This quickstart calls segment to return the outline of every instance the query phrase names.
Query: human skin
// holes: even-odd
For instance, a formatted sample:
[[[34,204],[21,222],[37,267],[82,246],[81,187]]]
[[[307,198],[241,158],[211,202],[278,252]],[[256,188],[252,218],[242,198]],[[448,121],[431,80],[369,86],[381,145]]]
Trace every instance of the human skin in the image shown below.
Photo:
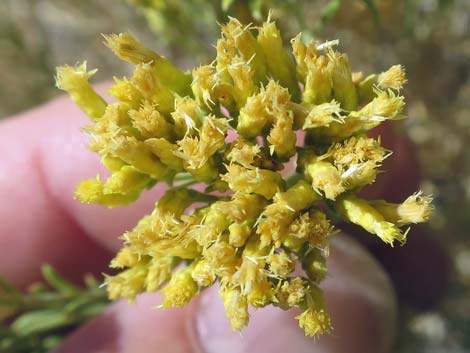
[[[69,278],[77,280],[86,272],[99,273],[105,272],[110,258],[122,245],[118,236],[131,227],[145,214],[151,211],[163,188],[159,187],[144,193],[138,202],[130,206],[110,209],[97,205],[83,205],[72,198],[75,186],[80,180],[107,173],[100,164],[98,156],[84,147],[88,138],[80,129],[88,124],[83,114],[67,98],[63,97],[42,106],[0,123],[0,147],[3,152],[0,174],[0,274],[23,288],[38,279],[40,265],[48,262]],[[158,294],[142,294],[134,305],[121,300],[111,305],[106,312],[80,328],[68,338],[54,353],[122,353],[225,352],[229,353],[254,352],[266,353],[270,352],[375,353],[387,352],[394,338],[396,314],[396,297],[388,275],[364,247],[347,235],[340,234],[334,237],[328,262],[329,276],[323,284],[328,309],[332,316],[333,333],[316,339],[306,338],[293,318],[297,313],[293,310],[284,312],[277,308],[266,308],[253,313],[249,326],[240,333],[233,333],[229,328],[222,303],[214,288],[203,291],[200,296],[183,309],[155,309],[161,302]],[[382,186],[383,190],[375,190],[380,194],[391,188]],[[382,180],[384,186],[390,181]]]

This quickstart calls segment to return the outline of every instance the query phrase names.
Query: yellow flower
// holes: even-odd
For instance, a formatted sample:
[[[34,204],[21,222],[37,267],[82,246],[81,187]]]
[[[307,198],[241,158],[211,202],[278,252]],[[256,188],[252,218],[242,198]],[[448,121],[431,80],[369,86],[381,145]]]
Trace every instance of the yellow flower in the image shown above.
[[[428,221],[429,218],[432,211],[432,198],[429,196],[423,196],[421,191],[410,196],[401,204],[397,204],[389,203],[383,200],[370,201],[371,205],[381,213],[385,218],[388,221],[401,226],[413,223],[420,223]]]
[[[103,115],[107,105],[105,101],[97,94],[91,86],[88,81],[97,71],[95,68],[95,70],[87,71],[87,63],[83,62],[82,64],[74,68],[69,66],[63,66],[57,69],[56,83],[58,88],[68,92],[73,101],[86,113],[90,120],[95,121],[99,119]]]
[[[294,277],[283,281],[280,285],[279,289],[276,293],[277,301],[275,304],[286,310],[292,307],[299,306],[302,302],[306,294],[307,288],[307,281],[300,277]]]
[[[378,80],[377,85],[382,89],[389,89],[400,90],[404,85],[407,81],[404,68],[400,65],[394,65],[388,70],[378,75]]]
[[[329,331],[331,328],[331,320],[326,310],[322,293],[320,289],[314,285],[310,285],[310,288],[308,289],[303,302],[301,305],[304,311],[295,318],[299,321],[299,326],[304,329],[306,336],[317,336]]]
[[[375,234],[381,238],[385,242],[393,246],[394,242],[397,241],[404,243],[406,239],[406,233],[403,233],[394,223],[388,222],[382,214],[369,203],[365,200],[363,200],[351,195],[344,196],[337,203],[337,208],[341,215],[351,222],[356,224],[362,227],[370,233]]]
[[[253,169],[248,169],[236,164],[231,164],[225,167],[228,169],[226,174],[222,175],[222,180],[226,181],[231,189],[236,192],[254,193],[263,196],[268,199],[272,198],[276,192],[282,189],[282,178],[280,174],[269,170],[257,168]]]
[[[236,330],[240,330],[247,325],[249,320],[248,305],[247,298],[239,292],[241,291],[237,289],[221,289],[220,294],[223,300],[227,315],[230,321],[232,329]]]
[[[198,288],[197,284],[193,279],[191,275],[192,270],[194,266],[190,266],[177,270],[171,277],[169,282],[162,290],[164,297],[162,305],[163,308],[176,307],[182,307],[191,301],[198,292]]]
[[[374,182],[383,161],[390,153],[381,146],[381,140],[368,137],[364,134],[384,121],[403,118],[404,97],[399,94],[406,81],[404,70],[399,64],[380,74],[353,74],[346,54],[332,50],[338,41],[303,43],[299,35],[292,40],[292,58],[275,23],[269,20],[258,28],[244,25],[234,18],[222,27],[222,34],[216,45],[216,60],[186,73],[127,34],[105,36],[106,45],[119,57],[136,66],[130,78],[117,78],[109,92],[117,101],[108,105],[87,82],[96,70],[87,71],[86,64],[58,68],[56,85],[67,91],[92,122],[84,130],[92,137],[88,148],[97,153],[111,175],[104,181],[98,176],[78,184],[75,196],[83,202],[115,207],[136,201],[143,191],[159,183],[166,183],[168,188],[153,210],[122,236],[125,245],[110,264],[120,272],[105,279],[110,299],[126,298],[132,302],[141,292],[161,291],[164,295],[163,308],[184,306],[204,288],[217,282],[233,330],[241,330],[249,321],[248,306],[258,308],[271,304],[285,310],[297,306],[302,312],[296,318],[307,335],[316,336],[329,331],[331,325],[319,284],[327,275],[326,260],[334,227],[327,215],[332,213],[360,226],[390,244],[405,242],[407,231],[399,227],[428,220],[432,208],[430,197],[416,193],[400,204],[358,198],[353,193]],[[293,275],[296,265],[302,265],[304,277]],[[296,163],[296,173],[287,168]],[[198,182],[204,187],[192,188]]]

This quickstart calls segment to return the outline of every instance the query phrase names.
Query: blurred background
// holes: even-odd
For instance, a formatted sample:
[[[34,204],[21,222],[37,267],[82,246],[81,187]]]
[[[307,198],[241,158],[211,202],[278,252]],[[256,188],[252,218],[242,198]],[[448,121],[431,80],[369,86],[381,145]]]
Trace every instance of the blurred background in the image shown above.
[[[228,13],[246,22],[256,23],[265,17],[269,8],[288,39],[300,31],[307,37],[318,39],[340,39],[340,48],[350,56],[353,70],[361,70],[365,73],[378,72],[398,63],[406,67],[409,83],[405,91],[409,119],[399,128],[415,145],[420,174],[420,186],[423,191],[434,195],[436,210],[428,228],[418,228],[407,247],[397,250],[405,256],[421,251],[427,254],[425,261],[401,262],[387,252],[378,251],[376,255],[388,270],[395,283],[400,298],[401,308],[399,335],[394,352],[405,353],[437,352],[456,353],[470,352],[470,148],[466,144],[470,139],[470,0],[191,0],[181,1],[159,0],[11,0],[0,0],[0,119],[42,103],[61,93],[54,87],[55,66],[87,60],[90,68],[99,68],[96,82],[129,73],[130,67],[113,56],[102,44],[101,33],[129,31],[148,46],[172,59],[182,67],[188,69],[201,62],[208,63],[215,52],[212,46],[218,34],[218,25]],[[423,245],[420,235],[433,240]],[[449,256],[443,256],[442,247]]]

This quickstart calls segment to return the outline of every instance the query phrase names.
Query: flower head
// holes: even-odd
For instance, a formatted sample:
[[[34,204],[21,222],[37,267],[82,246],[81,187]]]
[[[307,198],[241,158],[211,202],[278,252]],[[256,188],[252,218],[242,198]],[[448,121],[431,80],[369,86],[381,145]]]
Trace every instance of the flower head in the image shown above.
[[[95,71],[87,71],[85,63],[74,68],[65,66],[58,69],[57,82],[85,112],[92,122],[85,130],[92,136],[90,147],[112,174],[107,179],[93,178],[79,183],[75,197],[84,202],[114,207],[134,202],[143,191],[159,183],[167,183],[169,188],[156,204],[154,211],[143,217],[133,229],[123,235],[124,246],[110,265],[122,272],[105,278],[110,298],[124,297],[132,301],[140,292],[161,290],[164,295],[163,307],[181,307],[197,295],[201,289],[219,281],[227,314],[233,328],[239,330],[249,323],[248,307],[277,306],[282,309],[299,307],[303,312],[296,318],[307,335],[318,335],[330,330],[330,320],[318,285],[327,276],[326,259],[329,249],[329,239],[336,233],[324,210],[325,203],[341,217],[362,227],[391,245],[405,242],[407,233],[401,226],[425,221],[429,218],[431,199],[418,193],[411,196],[400,205],[379,200],[369,201],[356,197],[354,193],[375,180],[383,161],[389,154],[381,145],[381,138],[368,138],[366,132],[384,121],[402,118],[404,99],[399,92],[406,81],[403,68],[397,65],[380,74],[366,77],[352,73],[348,57],[334,49],[338,41],[304,43],[298,35],[292,42],[293,59],[285,47],[275,23],[269,20],[259,28],[244,25],[235,18],[222,26],[222,35],[216,46],[216,59],[212,64],[200,66],[189,73],[183,71],[127,34],[105,36],[106,45],[119,57],[135,65],[134,74],[129,78],[116,79],[110,92],[118,101],[108,104],[94,91],[88,80]],[[297,173],[289,176],[284,170],[289,160],[297,162]],[[302,265],[302,276],[292,275],[297,263]],[[190,186],[198,182],[205,185],[197,191]],[[305,133],[305,138],[298,139],[298,131]]]

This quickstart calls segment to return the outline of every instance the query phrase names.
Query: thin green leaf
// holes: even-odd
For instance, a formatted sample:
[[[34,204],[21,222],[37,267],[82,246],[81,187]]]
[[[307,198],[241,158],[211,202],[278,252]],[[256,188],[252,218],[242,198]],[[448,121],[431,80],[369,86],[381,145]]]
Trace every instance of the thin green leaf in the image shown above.
[[[371,13],[373,18],[374,22],[378,25],[380,21],[379,13],[378,11],[374,0],[363,0],[363,1]]]
[[[11,325],[12,332],[22,337],[39,334],[66,326],[71,323],[70,317],[64,311],[50,310],[40,310],[32,312],[26,313],[17,318]]]
[[[0,277],[0,289],[2,290],[6,293],[11,294],[9,295],[21,296],[21,292],[15,288],[12,284],[2,277]],[[1,294],[1,290],[0,292]]]
[[[56,347],[62,342],[63,338],[64,337],[57,335],[53,335],[55,336],[50,336],[44,339],[42,343],[44,350],[48,351]]]
[[[64,306],[63,310],[69,313],[73,313],[77,315],[82,315],[83,312],[86,312],[88,307],[93,306],[96,302],[96,298],[94,298],[88,295],[82,295],[84,296],[79,296],[75,298],[69,302]],[[105,298],[103,295],[103,300],[105,300]],[[97,302],[100,304],[102,303]]]
[[[29,288],[27,292],[23,293],[5,280],[0,279],[0,309],[6,312],[0,311],[0,353],[44,353],[52,349],[59,344],[68,332],[86,320],[102,312],[106,307],[108,303],[105,291],[99,287],[99,282],[90,275],[85,280],[87,288],[81,288],[67,281],[49,266],[43,266],[42,270],[46,285],[40,282]],[[12,318],[17,318],[12,322]]]
[[[81,290],[76,286],[70,282],[66,280],[57,272],[49,265],[43,265],[41,269],[42,270],[42,274],[47,283],[57,290],[62,293],[76,293]]]
[[[88,319],[100,314],[108,307],[109,303],[105,302],[98,302],[94,303],[90,303],[85,308],[84,306],[80,312],[80,318],[83,319]]]

